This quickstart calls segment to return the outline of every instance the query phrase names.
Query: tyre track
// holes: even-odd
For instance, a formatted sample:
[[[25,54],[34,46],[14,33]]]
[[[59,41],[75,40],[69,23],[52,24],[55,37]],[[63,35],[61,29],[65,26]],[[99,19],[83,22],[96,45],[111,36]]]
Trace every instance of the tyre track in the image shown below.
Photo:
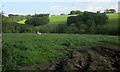
[[[109,47],[101,46],[94,46],[96,47],[83,48],[81,49],[80,47],[80,50],[71,50],[70,48],[66,48],[66,51],[70,52],[65,56],[65,57],[55,61],[50,61],[50,63],[46,64],[40,65],[38,69],[37,67],[37,70],[48,70],[46,71],[50,70],[54,70],[54,72],[72,71],[82,71],[84,72],[92,70],[119,70],[120,64],[119,65],[120,61],[120,60],[119,56],[120,58],[119,48],[115,48],[114,46],[114,49],[108,46]]]

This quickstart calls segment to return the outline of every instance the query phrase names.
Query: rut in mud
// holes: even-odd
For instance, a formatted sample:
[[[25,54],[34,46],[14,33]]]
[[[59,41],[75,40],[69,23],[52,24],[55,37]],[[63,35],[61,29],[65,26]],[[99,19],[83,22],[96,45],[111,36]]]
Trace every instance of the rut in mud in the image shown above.
[[[120,70],[120,47],[116,46],[94,46],[96,47],[84,48],[80,50],[71,50],[73,51],[66,50],[69,51],[69,54],[65,56],[67,57],[61,58],[60,60],[54,61],[49,62],[51,63],[41,65],[39,68],[36,69],[41,70],[52,70],[61,71],[68,70],[66,71],[73,70],[87,71],[92,70]]]

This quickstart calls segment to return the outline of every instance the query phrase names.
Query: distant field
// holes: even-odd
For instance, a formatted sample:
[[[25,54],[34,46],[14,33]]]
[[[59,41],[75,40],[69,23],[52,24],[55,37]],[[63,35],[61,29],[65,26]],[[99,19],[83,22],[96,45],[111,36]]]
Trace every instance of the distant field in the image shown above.
[[[70,16],[66,15],[61,15],[63,16],[60,15],[58,16],[51,16],[50,19],[50,23],[48,24],[66,24],[67,18],[68,17]]]
[[[16,22],[20,24],[25,24],[26,19],[23,20]]]
[[[72,16],[76,16],[74,15],[55,15],[57,16],[52,16],[51,15],[49,24],[66,24],[67,20],[67,17]],[[16,22],[20,24],[25,24],[26,19],[23,20]]]
[[[106,24],[107,28],[113,30],[117,28],[118,26],[118,14],[107,14],[107,15],[109,19],[108,23]],[[68,17],[70,16],[68,15],[61,15],[63,16],[59,15],[57,16],[51,16],[50,19],[50,23],[48,24],[66,24],[67,18]],[[16,23],[22,24],[25,24],[26,19],[24,20],[22,20]]]
[[[63,48],[66,48],[66,46],[71,46],[67,48],[72,48],[72,45],[74,49],[80,49],[81,46],[87,46],[104,45],[120,45],[118,42],[118,37],[116,36],[100,35],[88,35],[72,34],[42,34],[42,35],[27,33],[26,34],[22,33],[23,34],[18,33],[14,34],[10,33],[6,33],[4,34],[3,35],[3,52],[4,50],[7,51],[3,53],[9,52],[6,54],[8,55],[4,57],[7,58],[8,62],[6,63],[9,68],[10,65],[10,68],[18,66],[34,65],[49,62],[47,61],[53,60],[57,58],[62,57],[66,54],[67,54],[66,50]],[[9,57],[13,57],[11,58],[9,60]]]
[[[109,19],[108,24],[107,22],[106,26],[109,30],[113,30],[118,29],[118,14],[107,14],[107,15]]]

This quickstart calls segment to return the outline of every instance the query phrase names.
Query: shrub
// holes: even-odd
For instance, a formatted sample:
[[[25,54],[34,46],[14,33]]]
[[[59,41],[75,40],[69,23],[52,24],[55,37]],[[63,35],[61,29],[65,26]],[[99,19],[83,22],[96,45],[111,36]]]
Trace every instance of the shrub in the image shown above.
[[[65,33],[79,33],[79,29],[77,28],[76,27],[74,24],[72,24],[65,29]]]
[[[84,13],[77,16],[71,16],[67,18],[67,24],[70,25],[70,24],[82,21],[85,23],[89,20],[91,20],[93,24],[93,22],[93,20],[95,24],[98,25],[102,25],[107,23],[108,22],[108,18],[105,14],[101,13],[96,13],[88,12],[84,12]]]
[[[32,17],[28,19],[27,19],[25,23],[29,25],[37,26],[47,24],[49,21],[49,17]]]
[[[99,25],[103,25],[107,23],[108,21],[108,17],[104,14],[99,14],[101,13],[97,14],[94,18],[96,24]]]
[[[95,33],[98,34],[106,34],[107,33],[106,29],[107,28],[101,25],[97,25],[95,28]]]
[[[69,16],[67,19],[67,23],[68,27],[70,24],[78,22],[79,18],[78,20],[77,16]]]
[[[79,31],[79,33],[103,33],[103,34],[106,32],[102,31],[106,29],[104,28],[100,28],[104,26],[103,25],[107,23],[108,21],[108,17],[105,15],[107,14],[99,13],[85,12],[76,16],[71,16],[67,18],[67,25],[70,26],[71,24],[75,24],[76,27]],[[95,27],[97,26],[98,29],[96,30],[99,32],[94,31],[97,29]],[[100,30],[101,29],[103,30]]]

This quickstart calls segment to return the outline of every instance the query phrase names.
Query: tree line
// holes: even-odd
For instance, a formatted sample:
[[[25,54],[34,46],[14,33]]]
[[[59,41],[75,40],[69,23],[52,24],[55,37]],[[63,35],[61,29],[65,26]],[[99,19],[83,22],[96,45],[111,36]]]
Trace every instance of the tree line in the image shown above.
[[[71,16],[67,18],[67,25],[70,26],[77,28],[72,30],[75,30],[76,33],[99,33],[97,29],[99,29],[97,27],[101,28],[99,27],[105,25],[108,21],[108,16],[107,18],[106,14],[102,13],[98,13],[86,12],[87,11],[83,12],[83,13],[76,16]]]
[[[106,13],[102,13],[98,12],[96,13],[85,11],[79,14],[77,14],[73,16],[69,16],[67,19],[67,23],[65,24],[49,25],[48,23],[50,22],[50,18],[49,15],[51,14],[39,14],[20,16],[22,15],[9,15],[8,17],[4,16],[3,17],[3,26],[2,31],[5,33],[28,33],[26,32],[34,33],[38,31],[44,33],[70,33],[87,34],[109,34],[114,35],[118,34],[118,31],[112,32],[108,32],[110,31],[106,29],[105,25],[108,21],[108,16],[107,18]],[[25,23],[27,24],[19,24],[16,22],[24,19],[27,19]]]

